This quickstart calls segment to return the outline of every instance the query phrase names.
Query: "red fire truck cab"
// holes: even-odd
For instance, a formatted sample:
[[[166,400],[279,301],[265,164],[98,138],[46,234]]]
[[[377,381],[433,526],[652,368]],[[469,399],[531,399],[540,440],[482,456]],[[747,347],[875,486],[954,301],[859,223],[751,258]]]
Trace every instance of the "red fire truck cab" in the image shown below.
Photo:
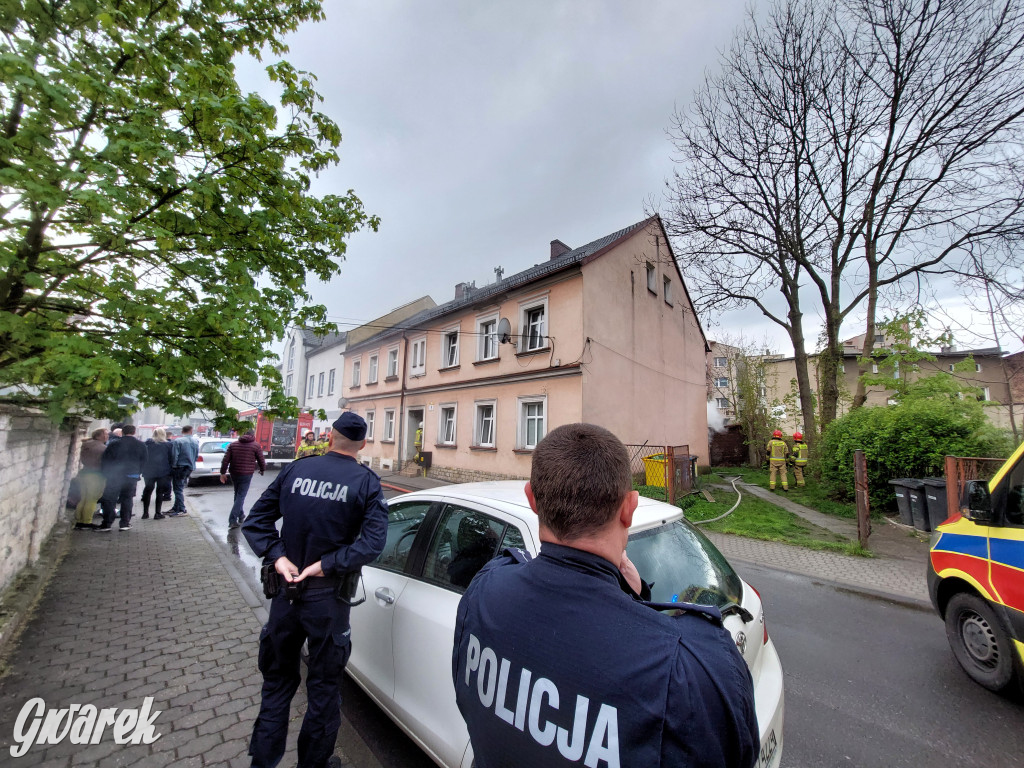
[[[266,459],[271,462],[279,463],[293,460],[297,449],[303,435],[312,428],[313,418],[311,413],[302,413],[295,419],[269,419],[260,409],[251,409],[239,412],[239,419],[252,422],[256,441],[263,451]]]

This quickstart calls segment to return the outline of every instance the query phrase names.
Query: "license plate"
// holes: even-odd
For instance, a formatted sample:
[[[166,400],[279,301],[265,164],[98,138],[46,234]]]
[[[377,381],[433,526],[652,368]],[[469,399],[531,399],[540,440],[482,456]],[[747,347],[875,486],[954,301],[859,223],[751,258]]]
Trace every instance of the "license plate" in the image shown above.
[[[757,768],[769,768],[777,748],[777,741],[774,728],[768,735],[762,743],[757,764]]]

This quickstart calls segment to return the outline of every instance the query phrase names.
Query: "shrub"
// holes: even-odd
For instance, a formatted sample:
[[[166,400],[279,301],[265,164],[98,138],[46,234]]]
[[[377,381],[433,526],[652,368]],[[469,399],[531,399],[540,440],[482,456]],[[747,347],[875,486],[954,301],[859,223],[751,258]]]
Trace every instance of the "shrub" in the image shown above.
[[[945,455],[1006,457],[1013,447],[1007,435],[990,424],[984,413],[984,406],[964,390],[947,374],[942,373],[911,383],[897,405],[859,408],[830,424],[823,435],[819,452],[822,481],[831,495],[841,499],[852,499],[854,495],[854,451],[861,448],[865,453],[870,496],[874,508],[892,508],[895,498],[888,480],[899,478],[919,478],[943,475]]]

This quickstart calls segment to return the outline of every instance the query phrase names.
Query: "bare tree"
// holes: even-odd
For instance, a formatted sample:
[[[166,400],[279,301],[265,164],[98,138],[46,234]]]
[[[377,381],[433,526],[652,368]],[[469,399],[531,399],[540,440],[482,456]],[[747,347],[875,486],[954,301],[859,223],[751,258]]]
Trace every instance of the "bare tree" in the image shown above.
[[[870,363],[880,296],[919,274],[968,272],[971,246],[1021,231],[1024,208],[1021,134],[1024,110],[1024,0],[779,0],[763,19],[752,14],[722,63],[722,74],[708,77],[689,114],[676,113],[670,133],[680,167],[670,184],[669,211],[664,218],[679,243],[681,266],[702,296],[702,310],[751,303],[789,332],[796,358],[801,406],[808,431],[814,426],[800,303],[812,301],[824,322],[819,381],[822,426],[834,418],[839,394],[840,328],[851,313],[863,311],[866,318],[861,375]],[[788,311],[784,318],[771,310],[779,292]],[[864,404],[864,383],[854,393],[853,407]]]

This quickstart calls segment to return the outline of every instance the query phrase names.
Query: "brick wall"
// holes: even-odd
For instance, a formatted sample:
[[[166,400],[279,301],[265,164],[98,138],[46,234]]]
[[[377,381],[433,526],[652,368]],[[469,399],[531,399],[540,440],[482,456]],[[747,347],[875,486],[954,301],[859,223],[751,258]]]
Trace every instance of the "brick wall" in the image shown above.
[[[21,569],[36,562],[41,547],[57,523],[66,523],[69,518],[64,509],[69,482],[77,471],[79,450],[85,433],[84,423],[68,427],[58,427],[40,413],[0,405],[0,592],[10,585]]]
[[[530,478],[502,474],[448,467],[433,466],[427,472],[428,478],[454,483],[460,483],[501,480],[526,480]]]

